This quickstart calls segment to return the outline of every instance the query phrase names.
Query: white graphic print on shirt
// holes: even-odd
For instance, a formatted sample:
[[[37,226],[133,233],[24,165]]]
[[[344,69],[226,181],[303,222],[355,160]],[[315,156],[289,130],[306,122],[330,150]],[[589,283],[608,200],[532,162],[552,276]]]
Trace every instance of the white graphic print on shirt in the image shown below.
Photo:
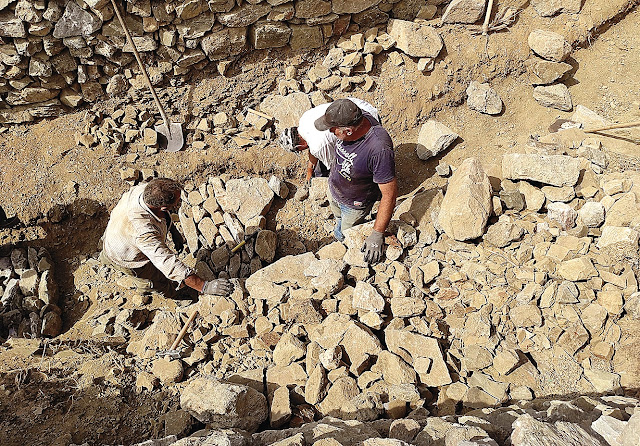
[[[351,170],[354,164],[355,158],[357,157],[357,153],[350,153],[345,150],[344,149],[342,141],[338,140],[336,146],[337,162],[340,166],[340,173],[343,177],[349,181],[351,181]]]

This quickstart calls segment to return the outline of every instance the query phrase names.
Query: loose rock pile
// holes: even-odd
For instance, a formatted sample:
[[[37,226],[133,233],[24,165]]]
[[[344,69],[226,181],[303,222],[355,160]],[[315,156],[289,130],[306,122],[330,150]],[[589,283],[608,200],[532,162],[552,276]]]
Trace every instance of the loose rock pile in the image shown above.
[[[264,216],[268,211],[276,195],[285,198],[288,194],[288,187],[274,175],[270,181],[260,178],[229,179],[225,181],[218,177],[210,177],[208,183],[186,193],[186,203],[182,205],[179,214],[181,226],[191,254],[186,263],[193,263],[199,275],[208,281],[217,277],[213,273],[222,273],[222,277],[246,277],[262,268],[263,263],[270,263],[274,259],[277,241],[276,233],[265,229],[266,221]],[[247,238],[251,238],[239,252],[231,253],[232,249]]]
[[[638,377],[624,366],[625,324],[640,317],[640,296],[637,283],[640,176],[631,174],[599,173],[606,164],[606,151],[583,133],[570,130],[546,137],[557,143],[528,148],[527,153],[504,155],[501,184],[495,191],[478,161],[468,158],[454,171],[446,190],[419,188],[398,206],[391,224],[385,262],[370,267],[359,250],[373,223],[346,230],[344,243],[334,242],[317,251],[284,257],[262,268],[272,255],[242,253],[229,261],[227,243],[238,239],[224,235],[260,227],[259,219],[273,193],[264,180],[212,180],[189,193],[180,217],[194,260],[220,277],[245,277],[231,297],[203,296],[198,303],[181,309],[183,322],[195,308],[201,313],[194,331],[186,339],[181,360],[154,359],[156,353],[169,347],[183,323],[174,313],[157,312],[152,323],[127,349],[148,363],[148,370],[139,374],[139,388],[153,388],[155,378],[166,384],[190,378],[190,382],[210,376],[249,386],[267,397],[270,427],[297,426],[320,417],[336,417],[345,420],[372,421],[384,416],[397,420],[410,411],[433,407],[439,416],[559,394],[603,394],[638,385]],[[313,179],[308,206],[326,216],[326,179]],[[525,417],[521,429],[542,429],[562,436],[562,427],[544,428]],[[252,197],[236,199],[248,190]],[[216,263],[220,250],[227,255]],[[213,197],[220,209],[207,202]]]
[[[562,81],[573,68],[569,63],[564,62],[570,55],[572,48],[563,36],[553,32],[537,29],[530,33],[528,40],[529,47],[536,54],[526,61],[534,88],[533,96],[538,103],[546,107],[550,107],[565,111],[571,111],[573,107],[571,96],[567,87]]]
[[[61,310],[57,305],[58,298],[53,270],[53,263],[47,249],[30,247],[26,249],[20,248],[12,249],[9,256],[0,258],[0,292],[2,296],[0,300],[0,338],[16,337],[28,337],[35,338],[43,336],[57,336],[62,328]]]
[[[244,429],[248,423],[255,423],[266,415],[263,401],[256,401],[255,390],[246,387],[243,394],[240,386],[220,383],[212,380],[200,380],[191,384],[182,392],[181,403],[206,424],[207,428],[179,441],[175,435],[140,443],[136,446],[203,446],[211,444],[240,444],[250,446],[300,446],[309,445],[326,446],[402,446],[406,445],[493,446],[508,444],[515,446],[558,445],[595,446],[609,445],[635,446],[640,435],[640,414],[638,407],[640,403],[637,399],[619,396],[601,397],[584,396],[569,401],[555,400],[525,402],[495,409],[489,408],[473,410],[462,416],[433,417],[424,409],[413,410],[407,418],[394,420],[379,420],[371,422],[347,421],[329,417],[299,427],[281,430],[268,430],[252,434]],[[205,401],[196,391],[205,389],[216,390],[221,399]],[[230,414],[226,417],[216,417],[222,408]],[[246,406],[252,402],[254,410],[248,413]]]
[[[88,112],[85,126],[74,135],[77,144],[93,150],[103,150],[118,155],[125,155],[128,162],[135,163],[139,157],[158,153],[160,140],[155,127],[157,122],[154,116],[155,111],[141,110],[132,105],[127,105],[106,117],[101,113]],[[206,135],[211,134],[218,142],[226,144],[231,143],[238,147],[254,146],[258,148],[266,146],[273,138],[273,118],[265,114],[249,108],[245,112],[230,116],[224,112],[219,112],[210,117],[205,117],[196,122],[190,122],[186,128],[189,134],[188,147],[194,150],[206,150],[209,146],[204,140]],[[141,180],[148,180],[151,176],[135,173],[132,169],[122,175],[122,180],[134,182]]]

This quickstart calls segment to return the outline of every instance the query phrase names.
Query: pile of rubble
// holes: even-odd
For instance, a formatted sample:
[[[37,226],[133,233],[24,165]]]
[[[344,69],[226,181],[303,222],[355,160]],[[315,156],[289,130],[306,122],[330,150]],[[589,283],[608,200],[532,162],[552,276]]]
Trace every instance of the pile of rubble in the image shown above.
[[[88,112],[86,122],[83,128],[75,134],[76,143],[89,149],[110,152],[116,155],[126,155],[126,161],[133,163],[141,156],[155,155],[159,150],[159,135],[155,128],[157,122],[153,113],[146,109],[140,110],[132,105],[127,105],[107,116],[100,113]],[[238,147],[252,146],[260,148],[266,146],[273,138],[273,118],[261,112],[248,108],[244,113],[240,112],[233,117],[224,112],[219,112],[210,117],[205,117],[186,126],[189,131],[189,148],[199,151],[209,148],[204,140],[206,135],[210,134],[221,143],[233,143]],[[149,177],[139,178],[137,173],[133,177],[130,170],[121,179],[128,181],[145,180]]]
[[[16,337],[24,337],[37,338],[43,336],[57,336],[61,331],[62,327],[61,310],[57,305],[58,298],[53,270],[53,263],[47,250],[43,248],[37,249],[30,247],[26,249],[18,248],[12,249],[9,256],[0,257],[0,332],[0,338]]]
[[[294,428],[253,433],[267,415],[265,397],[252,388],[239,385],[221,383],[211,379],[200,379],[189,384],[181,393],[181,405],[208,427],[180,440],[174,435],[141,443],[136,446],[203,446],[213,444],[238,444],[250,446],[303,446],[307,445],[328,446],[403,446],[407,445],[492,446],[507,444],[514,446],[560,445],[591,446],[615,445],[620,446],[636,446],[640,433],[640,401],[634,398],[618,396],[591,397],[583,396],[569,401],[553,400],[522,402],[505,407],[473,410],[462,416],[435,417],[424,409],[416,409],[403,419],[387,419],[370,422],[346,421],[329,417]],[[216,399],[204,397],[215,393]]]
[[[186,194],[186,202],[181,206],[179,214],[182,231],[186,238],[190,253],[185,262],[194,266],[200,277],[209,280],[216,278],[215,273],[222,277],[245,278],[262,268],[264,264],[272,262],[275,256],[277,237],[275,232],[264,229],[266,225],[265,215],[268,211],[275,197],[287,198],[288,187],[276,177],[272,176],[270,181],[260,178],[247,178],[223,180],[219,177],[210,177],[208,182]],[[246,240],[250,240],[238,250],[234,249],[237,245]]]
[[[278,91],[282,96],[290,92],[329,92],[336,89],[342,92],[352,91],[355,85],[361,85],[362,90],[369,91],[374,85],[374,81],[370,74],[374,67],[374,56],[385,52],[395,66],[405,63],[402,54],[418,59],[418,70],[426,72],[433,70],[436,58],[440,53],[444,44],[440,35],[436,29],[425,24],[404,20],[392,19],[388,21],[387,32],[381,32],[377,27],[369,28],[363,33],[355,33],[346,38],[341,38],[334,47],[330,49],[323,61],[310,68],[306,73],[306,78],[300,83],[295,79],[296,73],[295,67],[288,68],[284,79],[278,82]],[[395,48],[401,51],[390,51]],[[316,96],[323,96],[317,93]]]
[[[454,170],[446,189],[419,187],[396,207],[384,263],[367,265],[360,250],[372,222],[345,231],[346,241],[330,243],[317,251],[274,259],[275,234],[265,230],[271,244],[267,256],[259,245],[230,257],[229,247],[260,226],[273,191],[263,179],[221,181],[218,177],[189,192],[180,216],[195,267],[216,277],[243,277],[230,297],[207,296],[175,313],[158,310],[152,318],[142,310],[113,310],[113,321],[127,327],[131,335],[128,351],[139,358],[138,388],[154,389],[159,379],[164,385],[188,380],[188,387],[209,375],[248,386],[266,396],[270,427],[297,426],[323,416],[368,422],[383,417],[401,419],[410,411],[432,408],[441,416],[559,394],[604,394],[638,386],[638,378],[625,361],[626,331],[640,315],[640,295],[637,282],[640,175],[602,172],[608,155],[598,142],[573,128],[545,138],[556,142],[528,148],[527,153],[504,155],[500,185],[492,183],[478,162],[470,157]],[[181,359],[157,358],[167,348],[194,309],[201,315],[183,342]],[[326,179],[313,179],[307,207],[327,217]]]
[[[504,155],[502,180],[495,190],[478,162],[469,158],[454,171],[446,190],[421,188],[398,206],[390,228],[396,239],[388,238],[386,261],[372,267],[364,262],[360,248],[373,223],[347,230],[345,243],[334,242],[313,253],[285,257],[260,269],[242,261],[243,253],[231,265],[240,265],[240,276],[251,274],[230,298],[210,296],[182,310],[184,318],[197,308],[202,318],[185,345],[184,361],[151,360],[140,384],[153,382],[153,375],[167,383],[208,374],[242,383],[252,381],[268,396],[271,426],[295,425],[322,415],[364,421],[383,417],[400,418],[413,409],[434,405],[439,415],[568,392],[605,393],[637,385],[637,377],[615,358],[626,342],[624,318],[640,318],[640,295],[636,276],[640,221],[637,195],[640,179],[632,174],[599,173],[606,164],[606,152],[592,139],[572,129],[549,137],[572,142],[570,151],[547,145],[574,155],[542,154],[534,146],[528,153]],[[157,314],[141,340],[130,344],[130,351],[149,359],[169,345],[180,327],[181,320],[168,312]],[[259,212],[246,213],[240,208],[228,208],[218,179],[212,179],[207,187],[188,193],[190,207],[182,211],[181,220],[212,195],[229,217],[220,219],[232,233],[232,212],[247,229]],[[221,225],[216,239],[203,228],[200,236],[188,235],[192,252],[207,251],[225,242]],[[309,207],[327,216],[326,179],[313,179]],[[197,215],[199,227],[214,216],[217,210],[210,210],[211,217]],[[213,250],[228,253],[228,244]],[[225,182],[227,195],[234,180]],[[182,221],[186,234],[191,223]]]
[[[540,104],[546,107],[550,107],[565,111],[571,111],[573,107],[571,95],[566,85],[562,81],[573,68],[571,64],[565,62],[573,49],[563,36],[550,31],[537,29],[530,33],[528,40],[529,46],[534,53],[534,57],[530,58],[526,62],[534,88],[533,95],[535,100]]]

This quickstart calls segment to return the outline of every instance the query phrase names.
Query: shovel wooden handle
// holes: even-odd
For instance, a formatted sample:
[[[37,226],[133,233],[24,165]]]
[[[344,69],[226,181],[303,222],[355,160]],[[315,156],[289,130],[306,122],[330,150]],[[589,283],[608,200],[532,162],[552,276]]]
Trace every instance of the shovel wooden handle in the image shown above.
[[[111,0],[116,15],[124,31],[128,42],[131,46],[136,59],[141,70],[144,76],[144,78],[152,94],[157,107],[163,119],[170,136],[171,134],[171,122],[169,121],[162,105],[151,82],[140,56],[136,46],[134,43],[129,31],[121,15],[115,0]]]
[[[627,123],[623,124],[619,124],[611,125],[593,129],[584,130],[584,133],[591,133],[600,131],[607,130],[622,128],[633,127],[640,126],[640,121],[636,121],[636,122]]]
[[[485,18],[481,30],[482,28],[482,35],[488,35],[489,27],[489,22],[493,6],[494,0],[489,0],[488,3]]]
[[[196,309],[191,315],[187,321],[178,335],[178,336],[170,348],[170,351],[176,350],[179,344],[185,335],[189,327],[199,312]]]

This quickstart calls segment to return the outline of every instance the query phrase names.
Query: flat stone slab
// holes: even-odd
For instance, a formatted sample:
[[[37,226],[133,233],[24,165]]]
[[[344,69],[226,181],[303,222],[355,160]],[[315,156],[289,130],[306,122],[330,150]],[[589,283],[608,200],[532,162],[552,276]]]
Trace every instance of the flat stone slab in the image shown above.
[[[502,171],[504,178],[514,180],[528,180],[556,186],[573,186],[577,183],[580,172],[580,160],[564,155],[511,154],[507,154],[503,156],[502,165]]]

